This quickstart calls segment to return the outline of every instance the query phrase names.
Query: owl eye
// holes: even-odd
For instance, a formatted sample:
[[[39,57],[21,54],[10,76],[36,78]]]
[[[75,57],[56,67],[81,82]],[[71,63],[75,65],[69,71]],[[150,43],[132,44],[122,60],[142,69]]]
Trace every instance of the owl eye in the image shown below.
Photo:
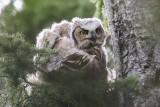
[[[97,34],[99,34],[101,30],[100,28],[97,28],[96,31]]]
[[[81,30],[80,33],[82,35],[87,35],[88,33],[88,31],[86,30]]]

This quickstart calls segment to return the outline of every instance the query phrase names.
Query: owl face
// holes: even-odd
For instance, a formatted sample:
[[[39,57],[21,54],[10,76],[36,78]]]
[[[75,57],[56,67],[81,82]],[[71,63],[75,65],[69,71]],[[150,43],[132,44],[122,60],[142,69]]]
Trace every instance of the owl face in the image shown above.
[[[102,25],[100,20],[96,18],[86,18],[84,19],[76,18],[72,20],[73,22],[72,31],[72,35],[71,33],[73,40],[74,38],[75,44],[76,44],[78,48],[82,49],[86,49],[94,46],[102,46],[104,43],[106,37],[105,32]]]

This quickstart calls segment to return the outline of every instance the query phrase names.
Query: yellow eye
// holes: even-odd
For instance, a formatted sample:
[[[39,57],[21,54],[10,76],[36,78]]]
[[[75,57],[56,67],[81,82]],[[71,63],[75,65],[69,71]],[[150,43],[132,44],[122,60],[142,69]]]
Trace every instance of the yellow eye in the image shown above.
[[[101,28],[100,27],[96,29],[96,33],[98,34],[101,33]]]
[[[86,30],[81,30],[80,33],[80,35],[87,35],[88,33],[88,31]]]

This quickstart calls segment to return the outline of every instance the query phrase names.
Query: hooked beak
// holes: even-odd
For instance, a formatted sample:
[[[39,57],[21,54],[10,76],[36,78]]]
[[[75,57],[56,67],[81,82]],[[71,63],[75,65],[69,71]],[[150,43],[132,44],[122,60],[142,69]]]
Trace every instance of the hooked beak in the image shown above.
[[[91,32],[91,40],[94,42],[96,42],[97,38],[95,33],[93,32]]]

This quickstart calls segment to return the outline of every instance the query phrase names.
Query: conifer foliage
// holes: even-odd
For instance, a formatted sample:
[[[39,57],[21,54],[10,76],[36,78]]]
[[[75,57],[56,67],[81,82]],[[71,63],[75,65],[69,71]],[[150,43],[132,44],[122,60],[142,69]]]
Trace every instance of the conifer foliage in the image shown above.
[[[53,81],[49,84],[39,86],[35,86],[26,82],[25,78],[27,74],[36,72],[39,69],[33,61],[33,56],[37,54],[42,54],[40,55],[49,57],[52,54],[56,54],[55,52],[47,49],[45,50],[38,50],[32,45],[24,40],[24,36],[18,32],[17,34],[9,36],[1,36],[0,43],[0,54],[1,59],[0,72],[5,78],[7,82],[7,87],[6,85],[7,90],[2,99],[4,103],[2,104],[7,104],[13,107],[105,107],[109,104],[109,107],[116,107],[118,99],[117,94],[118,90],[122,91],[130,89],[131,91],[136,90],[137,82],[138,82],[136,78],[129,79],[125,81],[109,84],[102,80],[87,80],[84,72],[82,71],[74,72],[76,71],[69,71],[63,70],[53,73]],[[32,89],[30,88],[31,93],[29,95],[27,88],[32,87]],[[39,64],[47,63],[44,61],[40,62],[37,63]]]

